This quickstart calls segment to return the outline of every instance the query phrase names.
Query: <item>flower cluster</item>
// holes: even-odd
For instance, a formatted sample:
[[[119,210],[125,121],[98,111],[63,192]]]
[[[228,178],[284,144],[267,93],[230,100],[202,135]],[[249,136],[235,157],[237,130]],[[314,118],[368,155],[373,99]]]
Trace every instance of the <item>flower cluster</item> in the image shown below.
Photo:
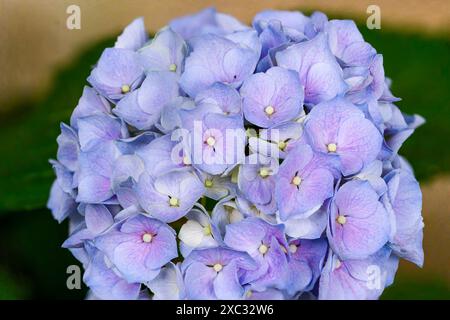
[[[364,40],[353,20],[330,20],[322,13],[317,12],[308,17],[299,12],[265,11],[256,15],[250,28],[230,16],[207,9],[197,14],[176,19],[149,40],[142,19],[134,20],[118,38],[114,47],[106,49],[93,69],[68,125],[62,123],[57,159],[51,161],[57,177],[52,187],[48,205],[58,222],[69,218],[70,236],[63,244],[85,267],[84,281],[91,291],[92,299],[376,299],[393,281],[400,257],[423,265],[421,191],[410,166],[397,152],[402,144],[424,120],[420,116],[404,115],[395,104],[398,100],[389,89],[390,83],[384,74],[382,56]]]

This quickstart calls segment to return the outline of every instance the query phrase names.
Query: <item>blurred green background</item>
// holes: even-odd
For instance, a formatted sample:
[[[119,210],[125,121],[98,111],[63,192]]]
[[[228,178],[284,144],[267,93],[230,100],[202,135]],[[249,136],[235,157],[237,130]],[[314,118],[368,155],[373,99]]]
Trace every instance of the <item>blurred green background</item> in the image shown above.
[[[67,121],[81,94],[87,76],[104,48],[115,43],[112,37],[89,46],[60,68],[53,79],[51,89],[39,99],[28,99],[5,109],[0,115],[0,299],[23,299],[36,298],[77,299],[84,298],[86,290],[68,290],[66,286],[66,269],[69,265],[78,264],[68,251],[59,247],[67,236],[67,223],[57,224],[45,206],[49,190],[54,175],[47,160],[56,154],[56,138],[59,133],[59,122]],[[383,55],[386,75],[393,79],[393,93],[403,99],[398,105],[404,112],[421,114],[428,121],[405,144],[400,151],[413,165],[424,191],[425,241],[425,266],[422,271],[408,263],[402,263],[394,284],[384,292],[383,299],[450,299],[449,255],[450,213],[450,150],[449,146],[450,124],[450,36],[445,32],[425,35],[417,32],[385,27],[381,30],[368,30],[362,20],[358,20],[364,37]],[[345,18],[342,15],[328,14],[332,17]]]

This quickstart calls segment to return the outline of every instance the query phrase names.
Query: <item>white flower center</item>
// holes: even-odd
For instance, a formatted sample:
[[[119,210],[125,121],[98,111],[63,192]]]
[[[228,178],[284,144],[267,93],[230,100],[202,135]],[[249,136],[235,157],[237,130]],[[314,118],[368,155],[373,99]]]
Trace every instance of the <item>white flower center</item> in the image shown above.
[[[179,205],[179,199],[175,197],[169,197],[169,205],[172,207],[178,207]]]
[[[338,215],[336,219],[336,220],[339,224],[344,225],[346,222],[346,217],[343,215]]]
[[[210,147],[211,145],[211,147],[215,145],[216,141],[214,137],[211,136],[207,138],[206,142]]]
[[[150,243],[152,241],[153,237],[150,233],[146,233],[144,234],[143,234],[142,238],[143,242],[148,243]]]
[[[270,116],[275,112],[275,108],[274,110],[273,106],[270,105],[268,106],[264,109],[264,111],[268,116]]]
[[[175,72],[177,69],[177,65],[175,64],[170,64],[169,67],[169,71]]]
[[[297,252],[298,247],[294,244],[290,244],[289,247],[289,251],[294,254],[295,253]]]
[[[206,237],[207,236],[211,235],[211,227],[209,224],[204,227],[203,228],[203,233]]]
[[[205,187],[210,188],[213,186],[213,181],[210,179],[206,179],[204,183]]]
[[[337,145],[335,143],[331,143],[327,145],[327,148],[328,152],[332,153],[336,152],[337,148]]]
[[[282,151],[284,151],[285,147],[286,149],[287,143],[283,141],[279,141],[281,142],[278,142],[278,148]]]
[[[216,272],[220,272],[223,268],[223,266],[219,263],[215,263],[217,264],[214,264],[213,268]]]
[[[263,178],[265,178],[269,176],[270,174],[270,169],[264,167],[260,169],[259,172],[260,176]]]
[[[334,269],[336,269],[340,268],[342,263],[341,262],[339,259],[336,259],[334,265]]]
[[[184,156],[183,159],[183,164],[186,165],[191,165],[191,161],[189,157],[188,156]]]
[[[294,176],[294,178],[292,180],[292,184],[296,185],[294,186],[299,186],[301,184],[302,180],[299,176]]]
[[[130,86],[128,85],[122,85],[121,90],[122,93],[124,94],[129,92],[130,90]]]
[[[268,249],[268,247],[266,246],[267,245],[261,244],[258,249],[261,254],[263,254],[267,253]]]

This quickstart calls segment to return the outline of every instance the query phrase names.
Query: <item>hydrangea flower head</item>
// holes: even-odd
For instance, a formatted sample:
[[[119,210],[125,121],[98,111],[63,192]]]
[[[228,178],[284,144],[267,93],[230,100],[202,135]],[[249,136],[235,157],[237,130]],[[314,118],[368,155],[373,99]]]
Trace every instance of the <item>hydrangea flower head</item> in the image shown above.
[[[113,299],[378,299],[386,287],[393,283],[400,257],[423,266],[423,227],[421,190],[410,165],[399,154],[402,145],[424,121],[419,115],[405,115],[396,104],[400,100],[390,92],[390,80],[385,77],[383,58],[363,37],[352,20],[330,20],[320,11],[307,16],[299,12],[268,10],[258,13],[249,26],[230,16],[209,8],[198,13],[173,20],[151,37],[147,34],[142,17],[134,20],[117,39],[113,48],[106,48],[90,75],[68,124],[61,123],[56,159],[49,161],[56,175],[47,205],[58,222],[70,220],[70,235],[63,244],[83,265],[85,272],[83,279],[90,290],[88,298]]]

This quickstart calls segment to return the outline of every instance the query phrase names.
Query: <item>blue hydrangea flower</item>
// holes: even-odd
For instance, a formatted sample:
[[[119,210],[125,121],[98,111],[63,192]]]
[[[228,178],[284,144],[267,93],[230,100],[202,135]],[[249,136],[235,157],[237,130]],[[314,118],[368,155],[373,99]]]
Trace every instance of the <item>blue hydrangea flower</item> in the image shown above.
[[[188,299],[241,299],[245,292],[243,286],[242,274],[247,271],[254,270],[257,266],[250,256],[246,253],[225,248],[211,248],[209,249],[196,250],[191,253],[182,264],[182,269],[184,272],[184,276],[186,295]]]
[[[382,136],[374,125],[364,117],[364,113],[355,106],[347,101],[339,98],[331,101],[322,103],[314,107],[309,114],[305,122],[305,133],[310,144],[314,151],[327,155],[328,158],[337,160],[339,163],[339,167],[344,176],[356,173],[372,161],[376,159],[381,150]]]
[[[212,8],[176,19],[150,37],[146,32],[143,19],[139,17],[126,27],[112,48],[106,49],[93,69],[68,125],[61,123],[56,159],[49,160],[55,174],[47,205],[58,222],[68,219],[69,235],[63,244],[84,267],[84,283],[90,288],[87,299],[247,299],[378,299],[386,287],[393,283],[400,257],[422,266],[424,257],[423,246],[422,194],[410,163],[399,154],[402,145],[425,120],[418,115],[407,115],[395,104],[399,99],[391,91],[391,80],[385,76],[382,56],[366,41],[352,20],[331,20],[319,11],[307,16],[299,12],[268,10],[256,14],[250,27]]]
[[[294,149],[298,143],[303,133],[303,125],[298,122],[288,122],[283,124],[259,131],[258,137],[250,136],[248,140],[249,147],[252,152],[261,154],[268,157],[275,157],[283,159],[286,157],[290,150]]]
[[[115,48],[109,48],[104,51],[96,67],[88,78],[88,80],[95,89],[104,96],[113,101],[117,101],[121,99],[127,94],[135,90],[141,83],[144,77],[143,68],[138,59],[138,54],[130,50]]]
[[[383,205],[379,200],[379,196],[368,182],[354,180],[346,183],[339,188],[331,205],[329,224],[327,232],[331,247],[341,259],[363,259],[376,252],[388,242],[391,229],[391,222],[388,213]]]
[[[95,250],[83,276],[84,282],[88,285],[97,298],[108,300],[133,300],[138,298],[141,286],[140,283],[129,283],[121,277],[109,266],[107,264],[105,255],[100,250]]]
[[[195,249],[200,249],[219,246],[214,237],[214,230],[216,226],[212,224],[211,218],[206,212],[199,209],[192,209],[186,216],[187,221],[182,225],[178,234],[178,238],[180,239],[180,250],[183,256],[188,256]]]
[[[288,261],[287,252],[288,245],[281,225],[271,225],[258,218],[251,217],[236,223],[227,226],[224,241],[226,245],[236,250],[247,252],[256,262],[258,267],[254,270],[246,272],[244,278],[255,290],[259,291],[271,288],[284,289],[287,285],[286,281],[288,273],[287,268]]]
[[[164,266],[161,270],[157,277],[150,281],[146,284],[150,290],[154,293],[153,300],[184,300],[186,297],[183,277],[180,268],[179,264],[175,265],[175,264],[171,262]]]
[[[384,202],[395,222],[394,232],[391,241],[391,246],[394,252],[401,257],[411,261],[419,266],[423,265],[424,256],[422,243],[423,235],[423,229],[424,225],[421,213],[422,205],[422,196],[419,185],[413,175],[405,170],[394,170],[385,177],[388,187],[388,191]]]
[[[115,145],[110,143],[100,145],[96,148],[80,154],[79,159],[78,190],[77,201],[87,203],[101,203],[108,200],[114,196],[113,189],[112,180],[115,160],[120,156],[120,152]]]
[[[204,34],[228,34],[237,31],[241,31],[249,28],[233,17],[225,14],[216,12],[215,8],[210,7],[195,14],[186,16],[172,20],[168,25],[185,39],[189,39]]]
[[[86,86],[83,90],[83,93],[78,103],[71,116],[70,120],[70,124],[74,129],[78,129],[78,119],[89,116],[101,114],[110,114],[111,110],[110,104],[104,97],[100,95],[92,88]]]
[[[339,60],[339,61],[347,66],[361,66],[368,65],[371,59],[375,56],[376,52],[375,50],[369,43],[365,42],[354,21],[350,20],[330,20],[326,28],[327,29],[329,45],[331,51]]]
[[[199,122],[199,125],[194,127],[189,140],[191,148],[191,152],[193,163],[195,167],[208,173],[216,175],[221,174],[233,167],[243,160],[246,137],[243,129],[242,118],[238,116],[230,117],[222,114],[210,113],[203,117],[203,121]]]
[[[188,212],[202,195],[204,191],[204,186],[194,173],[187,171],[173,171],[155,178],[146,173],[142,174],[137,185],[137,191],[140,203],[143,209],[154,217],[166,222],[171,222],[177,220],[187,214]]]
[[[309,18],[304,15],[300,12],[287,11],[275,10],[265,10],[255,15],[253,22],[254,27],[258,30],[264,29],[272,23],[275,22],[279,22],[283,28],[285,35],[294,40],[302,40],[304,37],[304,33],[305,29],[309,22]]]
[[[329,216],[329,201],[325,201],[325,202],[320,208],[316,210],[312,210],[305,215],[298,217],[296,216],[290,217],[286,220],[282,220],[279,213],[276,214],[277,221],[285,226],[285,231],[286,235],[294,238],[307,239],[317,239],[321,237],[327,228]]]
[[[334,254],[330,251],[328,255],[326,264],[323,268],[319,285],[319,299],[324,300],[370,300],[377,299],[380,295],[384,288],[392,283],[393,277],[398,267],[398,258],[391,255],[391,250],[385,247],[369,257],[361,260],[348,260],[342,261]]]
[[[295,217],[304,218],[310,215],[321,207],[326,199],[330,198],[333,194],[333,189],[334,179],[333,175],[321,161],[314,157],[314,153],[309,145],[300,145],[299,147],[290,152],[281,166],[276,181],[275,192],[281,220],[286,220],[290,217]]]
[[[162,108],[179,95],[179,90],[177,82],[178,78],[175,73],[168,71],[163,71],[159,72],[155,71],[149,73],[139,89],[134,91],[129,94],[119,102],[113,112],[131,125],[139,129],[148,129],[157,122],[160,117]]]
[[[271,202],[274,196],[275,185],[278,169],[278,161],[275,159],[256,154],[252,154],[247,159],[247,164],[242,165],[239,170],[238,181],[238,186],[243,196],[254,204],[265,205]]]
[[[291,258],[289,262],[290,276],[289,285],[287,289],[288,293],[292,295],[301,292],[310,291],[313,287],[320,276],[322,269],[323,263],[326,257],[328,246],[325,239],[318,239],[314,240],[293,240],[289,242],[289,246],[288,248],[291,255]]]
[[[242,104],[241,97],[238,92],[232,86],[219,82],[217,82],[207,89],[199,93],[196,97],[195,101],[198,105],[207,104],[210,109],[218,107],[224,115],[237,115],[242,113]]]
[[[114,118],[108,115],[94,115],[86,117],[78,119],[78,134],[81,151],[88,151],[94,148],[100,144],[106,144],[111,141],[128,138],[129,134],[124,122],[120,119]]]
[[[174,231],[162,222],[143,215],[137,215],[116,226],[105,233],[95,238],[94,241],[95,246],[105,254],[111,262],[129,283],[140,283],[149,281],[155,278],[166,263],[178,256]]]
[[[127,26],[119,37],[118,37],[114,47],[117,48],[128,49],[136,51],[137,50],[144,46],[144,45],[148,40],[148,36],[146,32],[144,23],[144,19],[142,17],[136,19]]]
[[[210,34],[195,39],[192,44],[192,51],[186,60],[185,70],[180,79],[181,88],[190,96],[194,97],[200,92],[216,82],[221,82],[236,87],[240,86],[245,79],[252,74],[255,69],[260,54],[244,44],[234,42],[226,38]]]
[[[246,119],[250,122],[258,126],[266,128],[291,120],[298,116],[302,109],[303,99],[303,94],[300,82],[295,72],[278,67],[273,67],[265,73],[256,73],[247,79],[240,90],[241,95],[243,98],[243,108]]]
[[[303,86],[305,91],[305,103],[310,104],[316,104],[333,98],[345,92],[347,86],[344,81],[343,77],[343,73],[330,50],[325,34],[320,34],[311,40],[295,44],[275,54],[276,60],[278,66],[297,71],[299,75],[300,82]]]
[[[59,181],[54,181],[51,187],[50,194],[47,204],[47,207],[50,209],[55,220],[61,222],[71,215],[77,213],[77,204],[74,198],[69,194],[63,191],[58,182]]]
[[[141,58],[142,64],[146,72],[153,71],[169,71],[181,74],[183,70],[182,69],[187,51],[188,50],[186,44],[179,34],[176,33],[168,27],[158,32],[150,43],[140,49]]]

